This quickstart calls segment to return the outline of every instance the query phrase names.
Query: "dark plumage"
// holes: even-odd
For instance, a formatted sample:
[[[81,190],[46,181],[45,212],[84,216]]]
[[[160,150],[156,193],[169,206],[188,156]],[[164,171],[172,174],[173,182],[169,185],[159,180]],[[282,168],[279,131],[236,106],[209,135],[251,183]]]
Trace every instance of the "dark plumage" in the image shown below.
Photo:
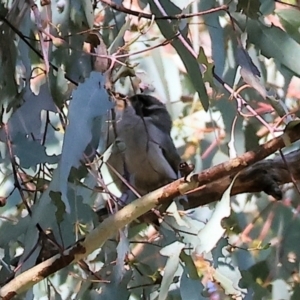
[[[172,124],[172,120],[165,107],[159,100],[151,96],[143,95],[136,95],[129,98],[130,102],[126,104],[124,110],[116,112],[116,131],[117,135],[114,153],[109,161],[115,168],[117,163],[119,171],[121,166],[126,168],[121,170],[121,174],[126,174],[125,169],[128,171],[130,184],[142,195],[154,190],[178,178],[178,167],[180,162],[180,158],[175,147],[170,135]],[[122,144],[122,147],[117,146]]]

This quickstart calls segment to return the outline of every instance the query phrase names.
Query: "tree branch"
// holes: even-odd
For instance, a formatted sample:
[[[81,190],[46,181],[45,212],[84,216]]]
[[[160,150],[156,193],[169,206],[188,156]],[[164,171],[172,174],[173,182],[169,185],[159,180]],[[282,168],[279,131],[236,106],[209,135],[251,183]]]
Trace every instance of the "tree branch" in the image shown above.
[[[237,179],[232,190],[232,195],[240,193],[264,191],[268,193],[280,196],[279,185],[291,181],[291,174],[289,173],[285,164],[280,158],[258,162],[280,149],[284,148],[287,142],[291,143],[300,139],[300,123],[285,132],[280,136],[258,147],[257,151],[250,151],[239,157],[218,165],[196,175],[192,176],[192,180],[188,182],[181,178],[170,184],[150,193],[126,206],[119,211],[114,215],[106,219],[83,239],[62,253],[58,254],[47,260],[24,272],[2,287],[0,291],[0,297],[4,300],[12,299],[16,295],[24,292],[40,281],[59,270],[72,263],[77,262],[86,257],[95,250],[100,247],[112,236],[117,234],[118,230],[146,213],[156,206],[168,203],[174,198],[198,187],[201,186],[195,197],[186,204],[185,208],[195,207],[218,200],[230,183],[232,176],[243,170]],[[287,154],[286,159],[293,174],[295,179],[300,179],[300,169],[299,165],[300,155],[300,150]]]
[[[119,5],[110,0],[101,0],[99,1],[107,5],[113,9],[127,14],[136,16],[140,18],[144,18],[152,20],[152,19],[157,20],[161,20],[165,19],[172,20],[177,20],[194,17],[195,16],[199,16],[208,14],[220,11],[227,11],[228,9],[228,5],[224,5],[204,11],[195,13],[187,14],[179,14],[171,16],[156,16],[152,14],[149,14],[129,9],[122,5]]]
[[[231,191],[231,196],[243,193],[254,193],[263,191],[272,196],[279,201],[282,197],[280,186],[291,181],[291,176],[293,176],[295,180],[300,180],[300,149],[284,155],[289,167],[289,170],[280,156],[273,159],[270,159],[258,162],[241,172],[235,181]],[[189,199],[189,203],[183,203],[185,209],[195,208],[212,202],[220,200],[223,194],[230,184],[232,180],[232,176],[227,176],[206,185]]]
[[[18,294],[24,292],[43,279],[61,269],[72,263],[77,262],[87,256],[95,250],[103,245],[106,240],[118,232],[118,230],[134,220],[144,213],[145,213],[158,204],[158,196],[159,190],[139,199],[128,205],[114,215],[106,219],[83,239],[70,248],[65,250],[62,254],[58,254],[47,260],[24,272],[2,287],[0,291],[0,298],[3,300],[11,299]]]

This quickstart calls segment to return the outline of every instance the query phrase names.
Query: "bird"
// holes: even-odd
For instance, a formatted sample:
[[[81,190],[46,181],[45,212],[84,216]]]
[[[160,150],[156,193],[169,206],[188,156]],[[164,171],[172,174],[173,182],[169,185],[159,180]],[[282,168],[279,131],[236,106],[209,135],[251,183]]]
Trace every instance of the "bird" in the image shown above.
[[[163,103],[153,96],[142,94],[137,94],[121,101],[125,101],[122,109],[118,108],[115,109],[115,130],[116,136],[112,154],[108,162],[111,165],[122,175],[126,178],[132,187],[142,196],[167,184],[175,180],[179,177],[179,167],[181,160],[173,141],[171,137],[172,119]],[[122,192],[126,189],[123,184]]]

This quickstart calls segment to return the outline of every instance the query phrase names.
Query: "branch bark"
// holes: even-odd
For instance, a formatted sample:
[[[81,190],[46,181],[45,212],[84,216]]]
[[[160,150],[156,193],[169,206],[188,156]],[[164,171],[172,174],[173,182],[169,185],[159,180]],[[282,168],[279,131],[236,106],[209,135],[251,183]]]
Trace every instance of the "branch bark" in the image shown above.
[[[288,165],[288,169],[287,166],[280,156],[273,159],[270,159],[258,162],[242,171],[238,177],[237,177],[231,190],[231,196],[243,193],[248,193],[265,192],[278,200],[281,200],[282,194],[280,186],[291,181],[292,175],[295,180],[300,180],[300,149],[285,155],[285,159]],[[233,176],[227,176],[206,185],[192,196],[188,203],[183,203],[185,209],[189,209],[197,207],[216,201],[220,200],[223,194],[230,184],[232,180]]]
[[[65,250],[62,254],[58,254],[28,270],[19,275],[0,289],[0,298],[4,300],[11,299],[18,294],[24,292],[40,281],[59,270],[72,263],[77,262],[86,257],[95,250],[103,245],[107,240],[118,232],[118,230],[146,213],[156,206],[163,204],[169,203],[173,198],[200,187],[195,197],[186,204],[185,208],[190,208],[195,207],[219,200],[225,190],[229,185],[233,176],[239,172],[242,171],[236,180],[232,190],[232,195],[247,192],[255,192],[264,191],[279,198],[281,194],[279,185],[290,182],[292,173],[295,179],[300,179],[300,150],[295,151],[287,155],[286,159],[289,165],[289,170],[281,158],[276,158],[272,160],[260,161],[276,151],[285,147],[286,143],[291,143],[300,139],[300,123],[290,129],[280,136],[262,145],[255,151],[250,151],[239,157],[218,165],[196,175],[192,176],[192,180],[188,182],[182,178],[168,185],[148,194],[126,206],[114,215],[106,219],[83,239],[70,248]]]
[[[122,5],[123,4],[119,5],[118,4],[110,0],[100,0],[100,2],[107,5],[113,9],[117,11],[123,12],[123,13],[136,16],[140,18],[144,18],[152,20],[152,19],[159,20],[167,19],[172,20],[177,20],[181,19],[190,18],[194,16],[200,16],[220,11],[227,11],[228,9],[228,5],[224,5],[204,11],[196,13],[190,14],[179,14],[171,16],[155,16],[155,15],[142,12],[129,9]]]

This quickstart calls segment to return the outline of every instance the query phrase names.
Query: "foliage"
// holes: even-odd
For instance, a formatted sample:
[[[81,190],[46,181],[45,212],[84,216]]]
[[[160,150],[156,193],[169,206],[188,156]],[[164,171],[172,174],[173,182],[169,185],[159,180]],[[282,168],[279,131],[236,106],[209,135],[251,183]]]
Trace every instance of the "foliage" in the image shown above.
[[[208,0],[194,1],[156,0],[116,1],[67,0],[34,2],[29,0],[12,1],[0,0],[0,93],[1,115],[0,144],[1,155],[0,282],[2,287],[18,275],[81,240],[104,220],[103,210],[113,214],[120,193],[113,184],[106,163],[111,151],[106,142],[110,111],[117,93],[132,95],[141,91],[155,96],[165,103],[174,121],[172,136],[183,160],[195,165],[196,173],[243,153],[274,137],[285,128],[286,123],[299,116],[300,38],[299,7],[272,0],[238,1],[220,1]],[[22,299],[242,299],[299,299],[299,246],[300,223],[297,209],[299,192],[292,184],[284,186],[283,202],[276,202],[264,193],[230,196],[233,180],[218,203],[182,212],[178,202],[171,203],[163,220],[158,228],[141,221],[128,224],[84,260],[68,265],[17,296]],[[299,149],[299,143],[294,143],[287,150]]]

